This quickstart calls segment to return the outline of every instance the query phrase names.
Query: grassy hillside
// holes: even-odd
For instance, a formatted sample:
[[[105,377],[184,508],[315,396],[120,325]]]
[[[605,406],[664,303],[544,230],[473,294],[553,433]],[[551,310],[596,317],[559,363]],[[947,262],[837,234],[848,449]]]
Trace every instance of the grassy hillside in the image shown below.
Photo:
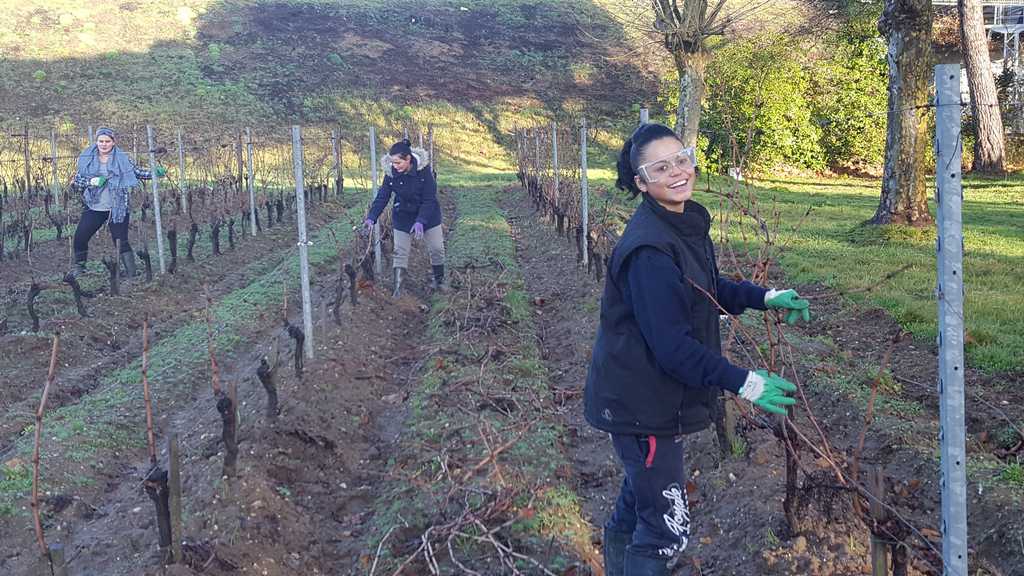
[[[656,75],[625,56],[632,48],[621,23],[597,3],[542,0],[482,2],[447,0],[416,1],[314,0],[99,0],[88,3],[66,0],[28,0],[8,6],[0,14],[0,113],[9,118],[98,120],[115,117],[126,123],[145,120],[226,125],[338,119],[353,98],[409,106],[442,100],[464,108],[490,111],[502,107],[609,115],[624,112],[640,101],[653,101],[657,88]]]

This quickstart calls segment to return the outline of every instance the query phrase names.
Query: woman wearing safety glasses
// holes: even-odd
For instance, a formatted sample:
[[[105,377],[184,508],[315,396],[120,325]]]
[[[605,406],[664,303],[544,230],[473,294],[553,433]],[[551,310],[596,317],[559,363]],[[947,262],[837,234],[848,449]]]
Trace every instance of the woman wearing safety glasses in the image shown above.
[[[691,199],[697,170],[693,148],[685,148],[672,130],[660,124],[646,124],[637,129],[623,145],[617,164],[617,187],[642,200],[610,257],[602,302],[600,322],[585,390],[585,416],[590,424],[609,433],[625,474],[618,501],[604,531],[604,559],[606,576],[657,576],[670,574],[669,563],[689,543],[690,519],[685,484],[683,436],[709,427],[718,391],[726,389],[770,412],[784,414],[786,406],[796,402],[785,394],[797,388],[778,375],[736,367],[721,356],[719,313],[740,314],[747,308],[784,310],[786,322],[809,321],[808,303],[791,290],[768,290],[748,282],[735,282],[719,276],[710,232],[711,216],[706,208]]]

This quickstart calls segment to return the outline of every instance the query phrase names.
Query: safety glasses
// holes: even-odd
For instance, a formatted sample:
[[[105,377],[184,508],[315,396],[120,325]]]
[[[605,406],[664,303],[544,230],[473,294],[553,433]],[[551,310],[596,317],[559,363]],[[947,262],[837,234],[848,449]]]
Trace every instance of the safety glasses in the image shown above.
[[[681,149],[677,152],[670,155],[644,164],[638,167],[637,171],[647,183],[655,183],[671,174],[675,169],[686,170],[693,169],[696,165],[695,151],[693,147],[689,147]]]

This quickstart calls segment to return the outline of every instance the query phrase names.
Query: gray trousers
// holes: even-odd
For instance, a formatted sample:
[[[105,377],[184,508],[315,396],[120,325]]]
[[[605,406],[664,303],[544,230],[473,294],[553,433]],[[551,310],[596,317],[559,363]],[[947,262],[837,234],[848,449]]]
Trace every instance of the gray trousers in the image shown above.
[[[424,234],[430,259],[432,266],[444,265],[445,261],[444,242],[442,226],[438,226],[425,230]],[[413,235],[397,230],[393,230],[394,238],[393,267],[407,269]]]

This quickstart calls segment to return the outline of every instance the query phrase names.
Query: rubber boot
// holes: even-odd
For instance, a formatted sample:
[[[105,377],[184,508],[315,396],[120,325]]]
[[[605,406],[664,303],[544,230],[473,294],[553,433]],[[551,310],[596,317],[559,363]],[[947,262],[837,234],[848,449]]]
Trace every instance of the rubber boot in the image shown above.
[[[76,262],[68,273],[71,278],[77,279],[81,277],[86,274],[86,264],[84,260],[80,262]]]
[[[624,576],[670,576],[670,570],[668,566],[668,561],[664,558],[655,558],[633,554],[628,548],[625,552]]]
[[[393,270],[393,289],[392,298],[396,299],[400,297],[401,293],[402,276],[405,269],[400,267],[394,267]]]
[[[120,273],[122,279],[132,279],[139,275],[136,265],[134,252],[123,252],[120,254],[121,268]]]
[[[605,576],[623,576],[624,572],[626,548],[632,540],[632,534],[628,534],[623,532],[612,530],[606,527],[604,531],[603,549],[604,567]]]
[[[75,254],[75,262],[68,274],[73,278],[78,278],[86,274],[87,269],[86,268],[87,253],[80,252]]]
[[[445,266],[443,265],[433,265],[432,268],[433,274],[430,286],[431,289],[442,293],[446,292],[448,287],[445,281]]]

